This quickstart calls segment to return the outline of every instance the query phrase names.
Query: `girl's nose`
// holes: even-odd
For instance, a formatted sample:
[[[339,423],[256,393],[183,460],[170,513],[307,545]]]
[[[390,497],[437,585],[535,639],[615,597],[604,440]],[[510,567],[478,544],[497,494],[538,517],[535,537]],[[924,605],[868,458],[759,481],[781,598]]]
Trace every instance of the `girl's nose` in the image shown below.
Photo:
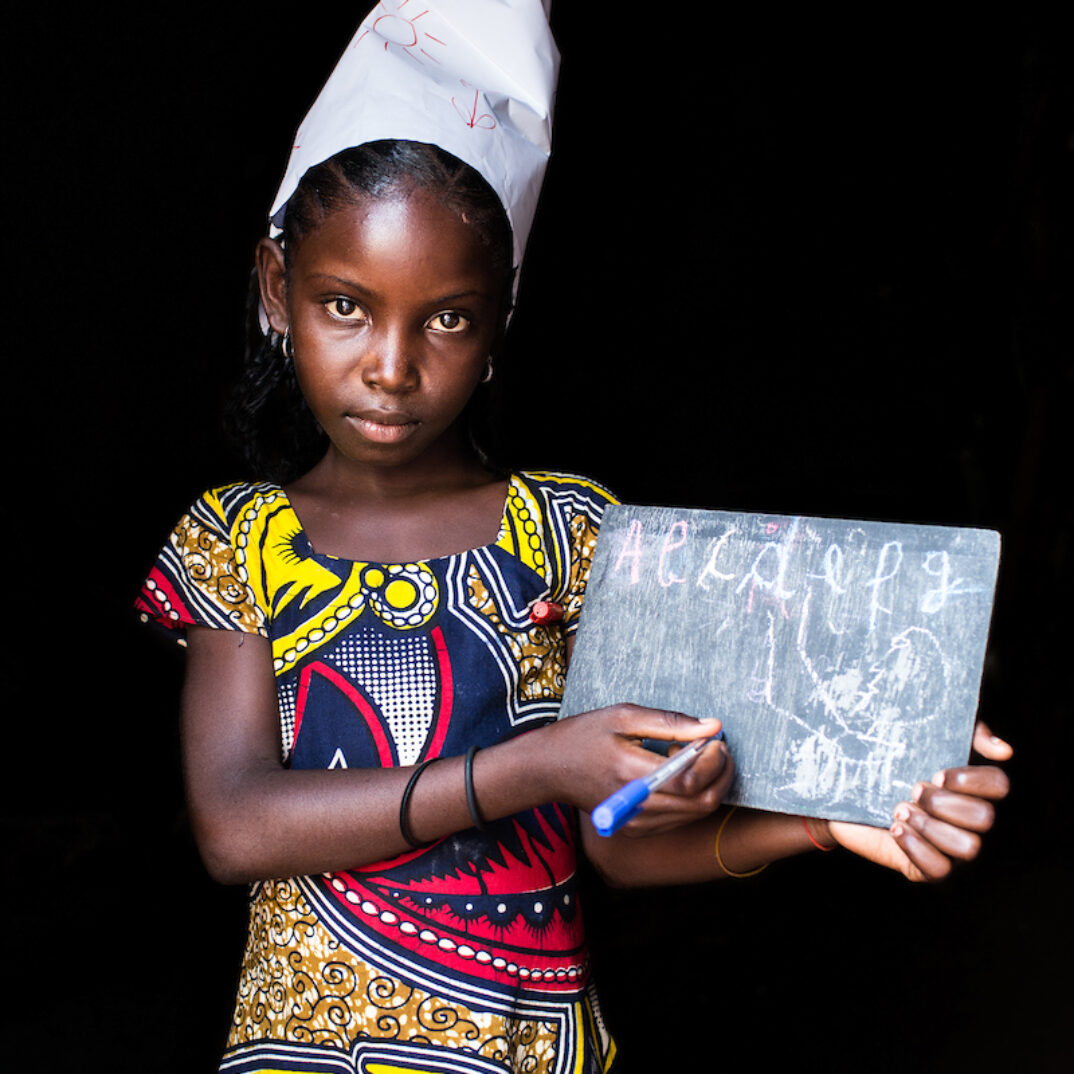
[[[418,384],[418,370],[410,352],[409,341],[402,332],[385,332],[372,340],[370,348],[362,358],[362,377],[365,384],[391,394],[398,394],[412,391]]]

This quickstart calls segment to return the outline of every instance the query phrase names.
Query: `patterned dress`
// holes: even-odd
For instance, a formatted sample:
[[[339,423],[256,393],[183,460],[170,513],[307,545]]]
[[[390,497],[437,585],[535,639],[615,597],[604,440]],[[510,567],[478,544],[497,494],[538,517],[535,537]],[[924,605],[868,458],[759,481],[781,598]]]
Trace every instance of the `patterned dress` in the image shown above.
[[[236,484],[204,494],[179,522],[144,586],[139,602],[141,614],[180,632],[189,623],[260,634],[271,640],[278,694],[283,764],[292,768],[400,766],[495,744],[555,719],[564,684],[566,639],[576,628],[596,535],[610,494],[587,480],[560,474],[527,472],[512,476],[497,541],[488,546],[424,562],[389,564],[357,562],[314,552],[283,489],[273,484]],[[345,872],[261,882],[252,886],[247,947],[223,1070],[355,1072],[409,1074],[520,1071],[563,1074],[609,1070],[614,1054],[591,985],[575,878],[576,817],[565,805],[549,804],[439,841],[428,848]],[[562,622],[535,626],[529,606],[543,598],[563,605]]]

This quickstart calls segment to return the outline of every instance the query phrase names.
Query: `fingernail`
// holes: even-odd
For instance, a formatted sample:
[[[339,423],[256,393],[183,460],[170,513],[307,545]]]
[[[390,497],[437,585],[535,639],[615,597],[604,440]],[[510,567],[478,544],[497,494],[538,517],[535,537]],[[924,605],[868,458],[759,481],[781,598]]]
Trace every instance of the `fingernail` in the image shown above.
[[[894,815],[897,820],[905,822],[909,820],[910,814],[909,808],[905,803],[901,803],[895,808]]]
[[[915,802],[920,802],[924,792],[924,785],[918,782],[913,789],[912,797]]]
[[[904,829],[901,823],[895,823],[891,829],[893,836],[897,837],[901,837],[904,833]]]
[[[936,786],[943,787],[945,781],[944,774],[942,771],[935,774],[932,778],[931,782]]]

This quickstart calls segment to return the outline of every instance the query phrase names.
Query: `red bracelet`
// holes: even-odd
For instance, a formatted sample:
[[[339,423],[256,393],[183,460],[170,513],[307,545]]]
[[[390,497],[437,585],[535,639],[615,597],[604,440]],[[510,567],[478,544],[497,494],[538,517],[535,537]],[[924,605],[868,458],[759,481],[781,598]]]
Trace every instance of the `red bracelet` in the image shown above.
[[[810,842],[818,849],[825,852],[833,850],[835,846],[827,846],[819,842],[814,836],[809,827],[807,818],[803,817],[801,822]]]

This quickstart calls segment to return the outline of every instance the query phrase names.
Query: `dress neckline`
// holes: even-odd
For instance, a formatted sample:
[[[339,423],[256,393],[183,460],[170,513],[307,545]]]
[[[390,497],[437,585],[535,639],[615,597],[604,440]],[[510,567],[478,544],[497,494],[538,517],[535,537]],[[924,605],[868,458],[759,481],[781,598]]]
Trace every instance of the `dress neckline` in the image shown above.
[[[361,559],[321,552],[314,548],[305,527],[289,495],[282,485],[272,483],[271,487],[282,497],[296,524],[296,537],[300,539],[305,553],[314,560],[363,566],[400,567],[413,563],[432,563],[443,562],[495,547],[502,541],[508,530],[508,516],[511,497],[520,479],[514,471],[507,474],[507,487],[496,537],[488,543],[439,556],[424,557],[405,561],[386,561]]]

